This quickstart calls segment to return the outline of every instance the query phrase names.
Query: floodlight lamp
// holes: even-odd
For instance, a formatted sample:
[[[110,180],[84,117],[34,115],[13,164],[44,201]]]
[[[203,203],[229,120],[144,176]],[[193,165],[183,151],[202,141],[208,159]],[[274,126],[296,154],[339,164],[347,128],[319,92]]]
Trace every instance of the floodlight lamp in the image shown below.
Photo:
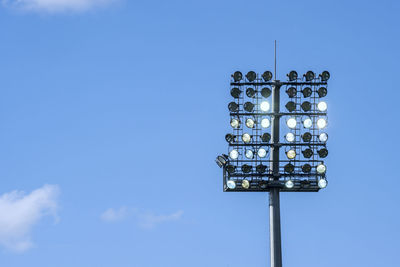
[[[322,133],[319,135],[319,138],[320,142],[324,142],[323,143],[327,142],[328,138],[328,135],[326,133]]]
[[[252,166],[245,164],[241,167],[243,173],[250,173],[252,169]]]
[[[303,102],[301,105],[301,109],[302,107],[303,111],[307,112],[311,110],[311,103],[307,101]]]
[[[239,155],[239,152],[238,151],[234,149],[235,150],[231,150],[229,153],[229,157],[234,160],[238,159]]]
[[[217,156],[216,161],[217,165],[221,168],[227,164],[228,162],[228,156],[224,154],[223,155]]]
[[[305,128],[307,129],[312,127],[312,120],[310,118],[306,118],[303,122],[303,124],[304,128]]]
[[[328,150],[325,148],[323,148],[317,151],[320,157],[322,158],[326,158],[328,155]]]
[[[234,143],[236,138],[234,135],[230,134],[226,134],[225,139],[228,143]]]
[[[270,106],[269,102],[265,101],[263,101],[262,103],[261,101],[260,108],[263,112],[267,112],[270,108]]]
[[[262,142],[267,143],[270,141],[271,137],[272,136],[268,133],[265,133],[261,135],[261,138]]]
[[[251,159],[255,158],[254,157],[254,152],[251,150],[246,150],[245,154],[246,158]]]
[[[305,158],[311,158],[313,156],[313,152],[312,150],[308,148],[308,149],[303,150],[302,153]]]
[[[231,118],[230,124],[232,128],[239,128],[240,124],[239,120],[234,118],[232,120]]]
[[[296,127],[297,123],[296,119],[293,117],[292,117],[288,119],[287,122],[286,121],[288,127],[292,129],[294,129]]]
[[[290,98],[294,98],[297,94],[297,89],[295,87],[292,87],[288,88],[286,92]]]
[[[290,143],[295,141],[295,135],[292,133],[287,133],[285,137],[288,142],[290,142]]]
[[[270,120],[267,118],[265,118],[261,120],[261,124],[262,128],[268,128],[270,125]]]
[[[307,82],[308,81],[312,81],[315,77],[315,76],[314,72],[310,71],[307,71],[306,75],[305,73],[304,76]]]
[[[253,82],[256,78],[256,73],[254,71],[250,71],[246,74],[246,78],[247,78],[249,82]]]
[[[286,164],[284,167],[284,171],[288,173],[293,173],[294,171],[294,165],[290,163]]]
[[[230,94],[231,92],[231,96],[235,98],[239,98],[241,93],[243,92],[239,89],[240,88],[235,87],[233,89],[232,87]]]
[[[327,109],[327,103],[323,101],[322,101],[318,103],[317,106],[318,110],[322,112],[325,112]]]
[[[241,184],[242,188],[247,189],[250,187],[250,182],[248,180],[244,179]]]
[[[319,188],[323,189],[327,187],[327,180],[323,178],[319,180],[318,183]]]
[[[312,134],[309,132],[305,132],[302,136],[302,140],[307,143],[311,141],[312,139]]]
[[[256,166],[256,172],[259,173],[265,173],[267,168],[268,167],[262,164],[260,164]]]
[[[330,76],[330,73],[328,71],[324,71],[318,76],[320,76],[322,81],[326,81],[329,80]]]
[[[256,91],[252,88],[250,87],[246,89],[246,95],[250,98],[254,98],[256,94]]]
[[[266,82],[271,80],[273,76],[271,72],[269,71],[265,71],[262,75],[262,77],[264,80]]]
[[[319,164],[316,168],[318,174],[324,174],[326,171],[326,166],[323,164]]]
[[[244,105],[244,109],[248,112],[253,112],[254,108],[254,104],[250,102],[246,102]]]
[[[289,79],[289,81],[293,81],[297,79],[298,77],[298,75],[296,71],[290,71],[289,75],[288,73],[287,75]]]
[[[326,96],[327,94],[327,88],[323,87],[320,87],[317,91],[318,96],[321,98]]]
[[[310,173],[312,168],[310,164],[304,164],[302,167],[302,171],[305,173]]]
[[[228,109],[232,112],[237,112],[239,107],[237,103],[233,102],[230,102],[228,106]]]
[[[234,189],[236,188],[236,182],[232,180],[228,180],[226,185],[227,185],[228,188],[233,190]]]
[[[236,71],[232,76],[235,82],[238,82],[242,80],[243,76],[241,72],[240,71]]]
[[[230,174],[236,173],[235,172],[236,170],[236,166],[230,165],[229,164],[226,168],[227,172]]]
[[[268,98],[271,94],[271,89],[267,87],[263,87],[265,88],[262,88],[261,93],[262,96],[266,98]]]
[[[303,89],[302,92],[304,97],[306,98],[311,96],[312,94],[312,89],[309,87],[307,87]]]
[[[267,151],[263,148],[259,148],[257,153],[260,158],[262,158],[266,157],[267,153]]]
[[[292,101],[289,101],[285,106],[289,112],[293,112],[296,108],[296,103]]]
[[[317,125],[319,129],[322,129],[326,127],[327,125],[327,123],[325,119],[323,118],[321,118],[317,120]]]
[[[244,133],[242,136],[242,139],[244,143],[249,143],[251,141],[251,137],[248,133]]]
[[[289,189],[292,189],[294,186],[294,184],[292,180],[289,180],[285,182],[285,187]]]
[[[246,121],[246,123],[245,123],[248,128],[254,128],[255,124],[254,120],[250,118],[249,117]]]
[[[219,162],[218,157],[215,161],[220,168],[224,167],[223,166],[221,162]]]
[[[294,159],[296,157],[296,153],[295,150],[292,149],[286,152],[286,154],[288,159]]]

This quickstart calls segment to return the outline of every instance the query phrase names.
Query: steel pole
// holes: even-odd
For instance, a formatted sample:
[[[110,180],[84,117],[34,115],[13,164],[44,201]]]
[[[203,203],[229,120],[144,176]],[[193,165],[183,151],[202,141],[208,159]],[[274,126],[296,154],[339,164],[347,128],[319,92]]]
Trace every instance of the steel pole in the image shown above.
[[[270,189],[269,201],[270,231],[270,257],[271,267],[282,267],[281,237],[280,210],[280,199],[279,195],[280,191],[279,187],[274,187]],[[274,176],[273,180],[279,180],[279,154],[280,116],[276,114],[280,113],[280,89],[281,85],[279,81],[275,80],[272,86],[272,112],[275,113],[271,120],[271,143],[273,144],[271,152],[271,163],[270,167],[272,172]]]

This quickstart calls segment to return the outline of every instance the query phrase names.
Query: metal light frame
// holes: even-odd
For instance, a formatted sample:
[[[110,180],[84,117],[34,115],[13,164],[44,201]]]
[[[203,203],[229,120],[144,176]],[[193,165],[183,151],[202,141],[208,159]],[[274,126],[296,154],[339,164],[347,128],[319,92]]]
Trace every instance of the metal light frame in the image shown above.
[[[236,142],[229,143],[229,150],[236,149],[240,154],[237,160],[229,158],[223,167],[223,191],[228,192],[269,192],[272,188],[276,188],[283,192],[318,192],[321,188],[317,185],[320,179],[326,179],[326,173],[320,174],[316,172],[316,165],[325,164],[324,159],[319,157],[317,151],[322,148],[326,148],[326,143],[318,141],[318,135],[326,131],[319,129],[316,124],[319,117],[323,117],[327,122],[327,112],[322,112],[317,109],[317,104],[326,97],[320,98],[317,92],[320,87],[327,87],[327,80],[322,80],[322,74],[307,82],[305,75],[299,77],[293,80],[282,82],[278,80],[266,81],[258,73],[255,80],[249,81],[246,76],[242,74],[242,80],[235,80],[232,74],[231,88],[238,88],[242,92],[238,98],[233,98],[231,102],[235,102],[239,107],[237,112],[230,112],[230,119],[235,118],[239,120],[240,124],[239,128],[233,130],[231,134],[236,136]],[[281,142],[280,129],[286,133],[291,132],[295,135],[295,141],[290,143],[285,140]],[[289,117],[296,117],[297,125],[293,130],[283,124]],[[285,150],[294,149],[297,156],[293,159],[288,159],[284,153],[279,154],[280,149]],[[312,127],[306,130],[303,126],[301,119],[307,117],[312,119]],[[265,113],[259,108],[262,101],[269,101],[271,109]],[[305,158],[301,152],[304,147],[313,150],[312,158]],[[296,109],[290,113],[284,106],[289,101],[293,101],[296,105]],[[261,89],[268,86],[272,93],[268,98],[261,96]],[[285,92],[291,87],[296,88],[297,92],[296,97],[290,98]],[[263,118],[269,118],[271,126],[263,130],[260,123]],[[251,117],[256,123],[253,129],[246,128],[245,121]],[[306,132],[311,133],[313,139],[309,142],[303,142],[301,136]],[[260,136],[264,133],[269,133],[271,137],[270,143],[263,143]],[[244,133],[249,133],[252,137],[251,143],[244,143],[241,138]],[[260,147],[267,150],[267,156],[263,158],[258,158],[257,151]],[[253,112],[244,111],[244,105],[247,101],[254,104]],[[247,159],[244,154],[246,149],[253,149],[255,158]],[[240,168],[244,164],[252,165],[251,173],[243,173]],[[255,167],[260,164],[267,166],[266,173],[257,173]],[[303,111],[301,105],[305,101],[311,102],[311,111]],[[246,97],[247,88],[252,88],[256,91],[255,98]],[[285,172],[284,166],[290,162],[294,167],[294,173]],[[305,164],[310,164],[312,168],[310,173],[304,173],[301,168]],[[312,94],[308,97],[304,97],[302,90],[307,87],[311,88]],[[234,180],[237,188],[231,189],[227,187],[227,180]],[[250,187],[246,189],[240,185],[244,178],[250,182]],[[230,173],[226,170],[228,165],[232,165],[236,167],[235,173]],[[294,184],[293,188],[286,188],[285,183],[290,179]],[[282,105],[285,111],[280,111]],[[288,100],[281,105],[285,98]]]

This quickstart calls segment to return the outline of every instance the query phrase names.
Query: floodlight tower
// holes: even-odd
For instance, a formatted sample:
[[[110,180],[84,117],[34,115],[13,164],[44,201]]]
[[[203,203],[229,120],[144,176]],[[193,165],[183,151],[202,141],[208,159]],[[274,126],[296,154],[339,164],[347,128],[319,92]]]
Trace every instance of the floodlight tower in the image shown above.
[[[225,138],[228,143],[228,155],[224,154],[217,157],[216,162],[223,170],[223,192],[269,192],[270,232],[270,249],[271,267],[282,267],[281,238],[280,209],[280,192],[317,192],[327,186],[325,158],[328,154],[326,146],[328,136],[325,130],[327,123],[327,104],[323,99],[327,94],[327,85],[330,75],[328,71],[324,71],[317,77],[313,71],[308,71],[300,78],[296,71],[292,71],[287,75],[288,81],[282,82],[275,78],[270,71],[265,71],[261,76],[250,70],[244,78],[240,71],[236,71],[232,76],[230,93],[234,100],[228,104],[230,116],[231,133],[226,134]],[[281,88],[285,88],[287,97],[286,112],[281,111]],[[285,135],[281,135],[281,118],[286,118]],[[284,149],[285,157],[279,152]]]

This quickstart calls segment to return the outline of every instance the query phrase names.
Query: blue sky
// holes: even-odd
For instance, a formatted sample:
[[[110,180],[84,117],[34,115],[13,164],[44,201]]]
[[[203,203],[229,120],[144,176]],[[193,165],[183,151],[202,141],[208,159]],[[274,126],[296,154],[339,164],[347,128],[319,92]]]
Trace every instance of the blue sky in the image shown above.
[[[0,12],[0,163],[0,255],[2,266],[81,267],[145,267],[216,266],[221,267],[266,266],[269,261],[267,193],[223,193],[221,171],[214,162],[215,155],[226,151],[225,133],[229,130],[229,77],[234,70],[262,72],[273,67],[273,41],[278,39],[278,76],[281,80],[288,71],[329,70],[331,74],[328,97],[329,111],[329,157],[327,161],[329,186],[319,193],[284,193],[281,197],[281,206],[284,266],[308,267],[359,266],[398,266],[399,230],[397,167],[398,100],[400,96],[397,84],[400,38],[398,12],[400,5],[397,1],[205,1],[163,1],[26,0],[22,1],[2,1]]]

